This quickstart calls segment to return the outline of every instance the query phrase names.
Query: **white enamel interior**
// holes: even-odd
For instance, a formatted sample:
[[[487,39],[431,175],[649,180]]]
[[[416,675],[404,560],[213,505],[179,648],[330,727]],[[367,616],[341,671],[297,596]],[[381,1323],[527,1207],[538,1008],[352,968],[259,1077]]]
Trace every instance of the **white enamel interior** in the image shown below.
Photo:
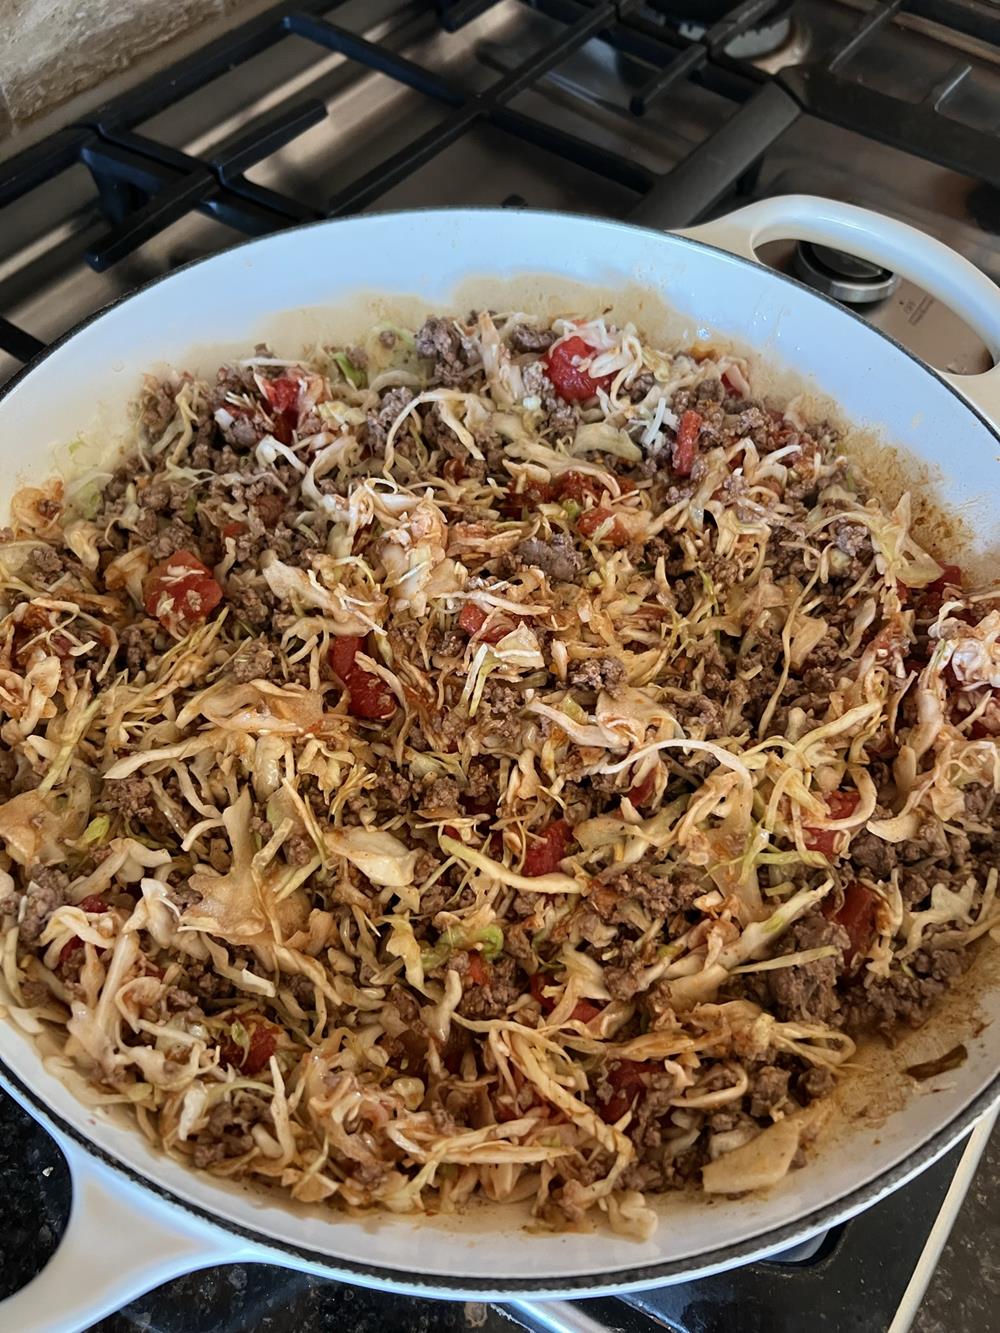
[[[334,318],[315,312],[347,307],[363,313],[365,292],[410,294],[426,308],[452,308],[472,278],[504,306],[511,281],[529,273],[541,293],[570,281],[631,294],[632,306],[654,312],[662,301],[682,312],[688,333],[729,337],[758,348],[763,361],[792,369],[838,402],[849,419],[925,461],[939,477],[939,497],[969,519],[981,551],[995,546],[1000,525],[999,440],[951,389],[902,351],[844,311],[750,263],[680,238],[601,221],[526,213],[458,211],[375,216],[276,235],[183,270],[106,313],[55,350],[0,401],[1,508],[16,484],[48,475],[57,447],[97,427],[109,443],[119,434],[142,371],[157,363],[208,365],[283,328],[277,351],[292,354]],[[468,1283],[467,1289],[503,1290],[505,1279],[537,1279],[554,1292],[591,1273],[605,1286],[615,1273],[681,1261],[698,1268],[700,1256],[797,1224],[886,1174],[951,1123],[988,1087],[999,1066],[995,1022],[969,1042],[966,1064],[906,1101],[879,1126],[863,1118],[834,1146],[769,1194],[737,1201],[671,1200],[655,1238],[641,1245],[609,1235],[534,1235],[496,1210],[476,1211],[456,1224],[417,1224],[402,1217],[349,1221],[331,1212],[297,1214],[273,1201],[184,1170],[153,1152],[135,1131],[84,1108],[44,1070],[34,1044],[8,1023],[0,1025],[0,1060],[62,1119],[75,1125],[107,1153],[185,1201],[266,1237],[327,1256],[333,1266],[357,1264],[398,1271],[401,1284],[435,1278]],[[933,1025],[905,1045],[905,1063],[948,1049],[954,1034]],[[995,987],[980,1003],[984,1018],[1000,1018],[1000,994]],[[127,1267],[128,1235],[118,1237]]]

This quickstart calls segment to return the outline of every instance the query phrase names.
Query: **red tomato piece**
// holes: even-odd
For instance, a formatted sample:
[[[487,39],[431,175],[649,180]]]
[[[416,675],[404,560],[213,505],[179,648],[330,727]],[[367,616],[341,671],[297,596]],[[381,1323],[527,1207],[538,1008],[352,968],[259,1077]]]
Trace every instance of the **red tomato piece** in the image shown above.
[[[742,398],[743,394],[741,388],[733,381],[728,372],[722,372],[721,381],[727,392],[731,397]]]
[[[454,484],[459,482],[465,478],[466,474],[465,464],[462,459],[452,458],[448,458],[444,463],[442,467],[442,474],[444,479]]]
[[[396,701],[390,688],[381,677],[358,666],[355,661],[356,655],[363,645],[363,640],[360,636],[344,635],[335,638],[330,645],[329,658],[331,669],[349,692],[348,712],[353,716],[365,720],[383,720],[392,715],[396,707]]]
[[[849,818],[856,810],[860,802],[860,794],[855,790],[838,790],[827,795],[826,802],[831,819],[839,820]]]
[[[396,708],[396,701],[390,688],[381,677],[355,666],[351,671],[346,683],[350,695],[349,711],[352,716],[366,720],[383,720],[391,716]]]
[[[608,1100],[598,1107],[598,1113],[605,1122],[613,1123],[620,1119],[646,1089],[647,1084],[646,1080],[653,1067],[647,1062],[621,1061],[612,1065],[608,1072],[607,1080],[614,1090]]]
[[[60,965],[68,961],[73,955],[84,947],[84,941],[77,936],[73,936],[64,945],[60,952],[58,961]]]
[[[566,849],[573,832],[566,820],[560,819],[551,823],[544,829],[529,843],[524,859],[523,874],[530,878],[552,873],[566,854]]]
[[[604,488],[596,478],[590,475],[574,471],[570,471],[562,475],[555,484],[556,497],[561,500],[569,499],[582,503],[587,497],[598,499],[603,492]]]
[[[519,516],[522,510],[536,508],[539,504],[552,502],[554,495],[554,489],[551,482],[530,482],[520,490],[509,486],[501,504],[502,512],[508,516]]]
[[[247,531],[247,523],[240,521],[233,521],[225,525],[221,530],[222,534],[224,538],[238,536]]]
[[[637,809],[647,804],[652,796],[655,785],[656,771],[654,768],[634,786],[628,793],[629,800]]]
[[[581,401],[594,397],[600,389],[607,390],[613,379],[613,374],[595,378],[580,367],[579,362],[593,357],[595,350],[576,334],[553,345],[546,354],[546,371],[558,394],[566,401]]]
[[[471,984],[477,986],[486,984],[489,976],[489,966],[478,951],[471,951],[468,956],[468,966],[466,974]]]
[[[850,945],[844,949],[844,964],[850,966],[866,953],[874,937],[877,902],[877,895],[859,882],[853,881],[846,886],[843,904],[835,912],[824,904],[823,913],[827,918],[843,927],[850,939]]]
[[[269,404],[277,412],[283,414],[295,411],[296,418],[301,385],[299,380],[289,375],[283,375],[277,378],[263,381],[263,390]]]
[[[458,627],[471,636],[479,632],[487,620],[487,613],[474,603],[466,602],[458,616]]]
[[[601,1008],[587,1000],[580,1000],[575,1006],[570,1016],[570,1019],[584,1023],[588,1023],[602,1012]]]
[[[230,1033],[220,1043],[220,1060],[223,1065],[237,1068],[246,1075],[253,1076],[265,1068],[277,1047],[279,1029],[259,1015],[241,1015],[233,1021],[239,1022],[246,1032],[248,1040],[246,1044],[238,1042]]]
[[[941,576],[927,587],[926,591],[944,592],[949,586],[961,589],[963,582],[963,572],[960,566],[952,564],[943,564]]]
[[[222,589],[206,565],[190,551],[180,550],[152,568],[143,584],[143,601],[146,612],[157,619],[170,632],[180,636],[187,633],[193,626],[206,618],[222,599]]]
[[[354,667],[355,656],[362,646],[363,640],[360,636],[344,635],[334,638],[330,645],[329,652],[329,660],[332,671],[340,680],[346,683],[347,679]]]
[[[697,452],[697,444],[703,421],[702,415],[693,410],[687,410],[681,416],[672,450],[672,469],[679,475],[685,476],[690,475]]]
[[[544,988],[549,984],[548,980],[540,971],[533,974],[530,979],[530,988],[532,996],[540,1005],[544,1013],[550,1013],[555,1007],[557,999],[544,994]]]
[[[813,828],[806,826],[803,830],[805,847],[811,851],[818,851],[830,859],[835,853],[839,836],[842,831],[825,828]],[[830,818],[837,820],[848,818],[856,809],[860,799],[859,794],[855,791],[842,791],[838,790],[831,793],[825,798]]]
[[[577,528],[582,536],[590,538],[610,519],[614,518],[613,512],[605,507],[586,510],[578,519]],[[628,533],[616,517],[607,531],[603,533],[599,539],[602,543],[617,547],[626,546],[629,541]]]

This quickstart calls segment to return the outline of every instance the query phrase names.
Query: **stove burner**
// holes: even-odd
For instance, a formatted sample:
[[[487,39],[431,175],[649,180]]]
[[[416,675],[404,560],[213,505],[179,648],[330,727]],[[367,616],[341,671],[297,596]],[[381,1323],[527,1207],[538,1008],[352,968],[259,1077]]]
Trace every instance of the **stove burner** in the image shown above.
[[[793,31],[790,3],[775,3],[759,22],[725,46],[725,54],[732,58],[753,61],[771,55],[786,45]],[[726,0],[647,0],[662,20],[675,25],[680,35],[691,40],[700,41],[714,24],[731,14],[732,4]]]
[[[866,260],[828,247],[807,242],[797,242],[793,258],[793,268],[796,275],[814,289],[843,303],[853,305],[865,305],[884,299],[894,292],[899,283],[899,275]]]

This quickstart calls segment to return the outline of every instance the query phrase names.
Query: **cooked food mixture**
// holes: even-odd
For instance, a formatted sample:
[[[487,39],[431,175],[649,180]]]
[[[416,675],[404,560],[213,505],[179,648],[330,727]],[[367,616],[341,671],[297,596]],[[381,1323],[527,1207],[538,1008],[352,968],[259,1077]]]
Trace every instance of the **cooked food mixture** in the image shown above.
[[[707,349],[656,351],[631,326],[481,313],[464,320],[430,318],[418,332],[376,326],[360,347],[318,348],[304,360],[279,360],[265,347],[206,382],[183,374],[145,384],[137,444],[117,469],[19,492],[0,550],[3,593],[0,756],[4,1005],[18,1025],[46,1038],[50,1064],[90,1103],[127,1106],[151,1142],[196,1167],[341,1207],[436,1213],[479,1197],[528,1201],[542,1225],[599,1221],[641,1237],[655,1224],[647,1195],[687,1185],[728,1194],[772,1183],[801,1165],[859,1033],[919,1026],[985,934],[999,934],[1000,589],[978,588],[913,541],[908,498],[886,506],[842,455],[837,430],[804,417],[801,403],[758,402],[745,361]]]

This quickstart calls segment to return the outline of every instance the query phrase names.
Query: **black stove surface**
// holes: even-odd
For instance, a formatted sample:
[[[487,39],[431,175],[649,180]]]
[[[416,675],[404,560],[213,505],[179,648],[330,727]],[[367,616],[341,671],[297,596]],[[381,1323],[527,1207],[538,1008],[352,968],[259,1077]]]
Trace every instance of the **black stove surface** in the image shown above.
[[[964,1140],[922,1175],[859,1217],[830,1231],[811,1257],[795,1262],[765,1261],[705,1279],[633,1295],[576,1302],[573,1309],[600,1327],[627,1333],[649,1333],[661,1327],[683,1333],[790,1333],[888,1329],[939,1211],[965,1145]],[[95,1333],[313,1333],[332,1328],[399,1333],[451,1333],[476,1328],[492,1333],[512,1330],[515,1313],[495,1307],[385,1295],[267,1265],[232,1265],[202,1270],[164,1285],[94,1325]],[[16,1290],[42,1269],[57,1245],[69,1212],[71,1188],[67,1167],[51,1139],[24,1111],[0,1092],[0,1299]],[[545,1321],[536,1328],[558,1327]]]

